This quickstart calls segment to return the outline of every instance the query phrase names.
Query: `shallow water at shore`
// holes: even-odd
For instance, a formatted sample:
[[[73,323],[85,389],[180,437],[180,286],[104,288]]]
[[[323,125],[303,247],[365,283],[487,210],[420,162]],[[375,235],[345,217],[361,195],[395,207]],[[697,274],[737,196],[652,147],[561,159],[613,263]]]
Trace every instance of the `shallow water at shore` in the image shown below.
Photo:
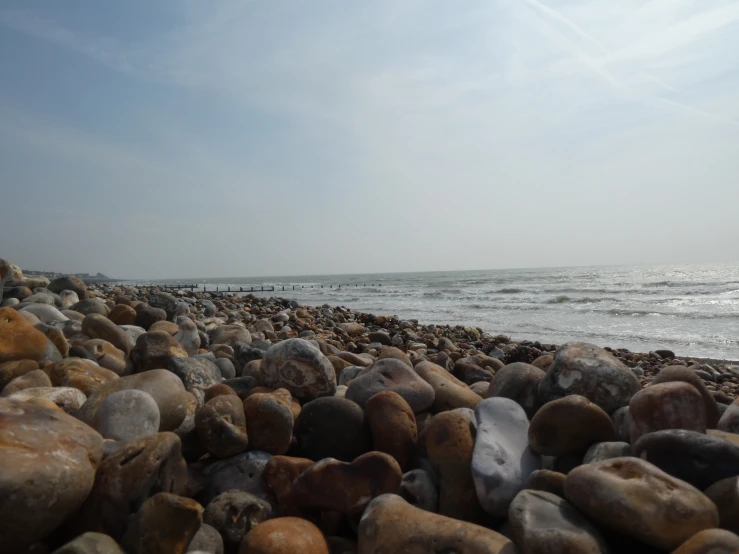
[[[276,286],[276,295],[288,297],[310,305],[340,305],[377,314],[394,314],[426,323],[474,325],[494,334],[506,334],[515,339],[526,339],[552,343],[561,343],[576,339],[639,351],[668,347],[680,355],[739,360],[739,263],[724,264],[561,268],[380,274],[166,280],[151,283],[195,283],[210,289],[231,287]]]

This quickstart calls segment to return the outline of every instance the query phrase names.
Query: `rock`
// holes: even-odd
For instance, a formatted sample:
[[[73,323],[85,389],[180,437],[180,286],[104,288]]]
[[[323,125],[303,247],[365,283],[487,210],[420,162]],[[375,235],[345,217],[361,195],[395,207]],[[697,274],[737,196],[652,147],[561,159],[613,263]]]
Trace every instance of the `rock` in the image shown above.
[[[68,310],[74,305],[80,301],[79,296],[74,292],[69,290],[65,290],[61,292],[60,291],[59,295],[62,301],[61,307],[66,310]]]
[[[146,500],[136,514],[131,517],[122,544],[130,554],[161,554],[184,553],[201,526],[203,514],[202,507],[192,499],[165,492],[160,492]]]
[[[332,365],[316,346],[309,342],[302,339],[288,339],[271,346],[264,355],[261,366],[262,379],[266,387],[275,388],[286,388],[296,400],[309,401],[319,397],[333,395],[336,391],[336,376]]]
[[[218,358],[215,362],[219,369],[221,375],[223,379],[233,379],[236,375],[236,371],[233,362],[227,358]]]
[[[47,374],[42,370],[38,369],[29,372],[14,379],[7,384],[2,390],[0,397],[6,397],[23,390],[31,388],[45,388],[52,387],[52,384]]]
[[[112,538],[105,534],[92,532],[87,532],[77,537],[53,552],[52,554],[126,554]]]
[[[164,292],[158,292],[150,296],[149,305],[154,308],[162,309],[166,312],[167,320],[173,320],[177,313],[177,309],[178,301],[172,294]]]
[[[350,463],[341,462],[334,459],[324,459],[310,467],[300,474],[293,483],[290,498],[294,505],[303,510],[322,511],[336,511],[351,515],[359,515],[371,499],[386,493],[396,493],[400,487],[402,472],[395,459],[385,453],[370,452],[359,457]]]
[[[515,498],[509,508],[509,521],[515,536],[515,542],[524,554],[546,552],[581,554],[608,553],[608,548],[604,539],[599,532],[590,522],[565,500],[551,493],[533,490],[522,490]]]
[[[179,331],[173,336],[187,352],[191,356],[197,354],[201,344],[201,342],[197,327],[193,321],[187,317],[182,317],[179,323]]]
[[[50,293],[46,292],[36,292],[33,294],[25,298],[23,302],[32,303],[45,304],[53,306],[55,305],[55,300],[54,296]]]
[[[387,494],[374,499],[368,506],[361,519],[358,531],[358,554],[375,554],[380,552],[389,554],[454,552],[474,554],[516,554],[516,549],[510,540],[492,530],[470,523],[428,512],[410,505],[397,495]]]
[[[704,491],[706,495],[716,506],[718,510],[720,522],[720,527],[736,533],[739,531],[739,477],[730,477],[716,482]]]
[[[51,401],[58,406],[65,412],[69,414],[76,412],[86,401],[86,396],[82,392],[75,388],[69,387],[40,387],[36,388],[27,388],[12,394],[7,398],[28,402],[33,402],[37,400]]]
[[[186,390],[195,395],[199,404],[202,404],[205,396],[205,391],[210,387],[222,381],[220,371],[215,363],[206,358],[198,357],[170,357],[168,361],[168,369],[176,375],[182,380]]]
[[[503,367],[496,372],[491,381],[487,393],[487,397],[504,397],[515,401],[522,406],[528,418],[532,418],[541,405],[538,392],[539,384],[546,374],[542,369],[526,363],[516,362]]]
[[[40,321],[47,324],[52,324],[56,322],[60,322],[67,321],[69,318],[63,314],[56,308],[53,306],[45,304],[30,304],[18,310],[21,314],[33,314]]]
[[[531,422],[528,432],[529,442],[533,451],[541,455],[564,456],[571,454],[583,454],[594,442],[613,441],[617,440],[617,434],[611,418],[599,407],[583,396],[572,395],[546,403],[537,412]]]
[[[368,400],[365,407],[365,418],[371,430],[374,450],[386,453],[394,457],[402,469],[408,468],[414,453],[417,439],[417,429],[414,413],[406,401],[397,393],[390,391],[384,391],[375,395]]]
[[[296,420],[294,432],[298,444],[307,457],[317,461],[327,458],[334,458],[343,461],[351,461],[370,450],[372,443],[368,427],[365,424],[363,411],[356,403],[344,398],[327,397],[314,400],[305,404]]]
[[[572,342],[563,346],[557,351],[554,361],[539,385],[539,397],[545,402],[573,394],[584,396],[610,414],[619,408],[628,404],[632,396],[640,390],[640,383],[637,377],[622,363],[611,354],[592,344]]]
[[[84,299],[88,297],[88,293],[86,284],[80,278],[72,276],[64,276],[53,279],[49,284],[48,288],[52,293],[60,294],[64,291],[73,291],[80,299]]]
[[[546,469],[540,469],[531,473],[527,489],[538,490],[554,494],[560,497],[564,498],[564,483],[567,476],[562,473]]]
[[[474,425],[464,413],[449,411],[435,415],[424,429],[425,451],[434,470],[440,478],[439,489],[439,513],[467,521],[477,521],[482,513],[477,497],[470,466],[473,456],[476,431]]]
[[[706,423],[708,428],[716,428],[719,418],[719,413],[717,403],[706,386],[693,370],[683,366],[666,366],[661,369],[651,384],[657,384],[671,382],[683,382],[691,384],[700,394],[703,399],[706,417]]]
[[[117,325],[135,325],[136,321],[137,313],[133,307],[123,304],[117,304],[111,311],[108,317],[110,321]]]
[[[633,445],[644,434],[665,429],[685,429],[705,433],[706,429],[706,419],[704,401],[697,389],[693,386],[684,382],[667,382],[651,385],[643,389],[633,396],[629,404],[631,421],[631,441]]]
[[[630,410],[628,406],[625,406],[615,411],[611,416],[615,428],[620,441],[625,442],[630,442],[631,438],[631,421]]]
[[[73,387],[78,389],[88,396],[103,386],[120,378],[117,374],[100,366],[94,362],[84,359],[71,357],[63,360],[54,364],[49,373],[52,385],[59,387]]]
[[[424,411],[432,406],[435,398],[434,389],[425,381],[410,367],[396,359],[389,358],[378,361],[366,369],[350,382],[345,397],[354,401],[363,407],[373,395],[386,390],[390,390],[397,393],[404,398],[414,412]]]
[[[32,360],[38,362],[47,361],[56,362],[62,359],[57,347],[41,332],[37,330],[25,320],[23,316],[11,308],[0,308],[0,364],[5,362],[23,360]]]
[[[348,323],[341,323],[337,326],[341,329],[349,336],[354,337],[362,335],[366,332],[366,328],[360,324],[355,322],[350,322]]]
[[[26,547],[45,538],[80,507],[93,486],[96,470],[103,456],[103,439],[99,434],[83,423],[66,414],[3,397],[0,401],[0,552],[24,552]]]
[[[249,444],[244,413],[241,400],[237,396],[223,395],[213,398],[198,409],[195,415],[195,429],[201,443],[209,453],[217,458],[226,458],[245,451]]]
[[[104,438],[121,441],[137,440],[157,433],[160,426],[160,417],[159,408],[153,397],[145,392],[133,389],[115,392],[105,398],[101,403],[95,415],[95,428]]]
[[[219,495],[208,504],[204,513],[204,521],[218,531],[227,547],[235,548],[240,545],[244,537],[248,533],[258,524],[272,517],[272,509],[269,503],[249,493],[238,490],[228,490]]]
[[[168,369],[170,359],[179,357],[186,358],[188,354],[181,345],[170,335],[162,331],[153,331],[140,335],[131,353],[131,358],[135,366],[137,372],[142,372],[154,369]]]
[[[263,479],[263,474],[265,467],[271,456],[263,452],[244,452],[209,465],[203,470],[208,483],[202,495],[206,503],[227,490],[236,489],[248,492],[271,503],[274,502],[274,498]]]
[[[328,545],[320,530],[313,524],[304,519],[293,517],[285,517],[272,519],[259,524],[246,535],[240,547],[239,554],[329,554]]]
[[[731,532],[719,529],[710,529],[699,532],[689,539],[673,552],[673,554],[733,554],[739,551],[739,537]]]
[[[630,456],[632,455],[632,448],[630,444],[625,442],[599,442],[592,445],[587,451],[583,459],[583,463],[586,464],[614,458]]]
[[[431,474],[422,469],[416,469],[403,474],[398,494],[400,496],[409,503],[416,507],[429,512],[438,512],[439,494],[438,489]]]
[[[82,347],[97,361],[98,365],[115,373],[119,376],[124,376],[130,374],[133,370],[133,366],[124,352],[105,340],[99,339],[91,339],[83,343]]]
[[[482,400],[465,383],[457,379],[443,368],[430,362],[422,361],[413,368],[417,374],[432,387],[434,394],[434,400],[431,410],[436,413],[459,408],[468,408],[472,409]]]
[[[644,435],[633,445],[634,455],[646,460],[672,476],[685,481],[702,490],[722,479],[739,475],[739,446],[721,438],[692,431],[671,429],[658,431]]]
[[[224,395],[228,395],[238,397],[238,394],[230,387],[222,383],[219,383],[208,388],[205,392],[204,402],[208,403],[207,402],[218,396]]]
[[[75,311],[85,316],[91,314],[98,314],[107,317],[109,309],[105,303],[95,298],[84,299],[70,307],[70,310]]]
[[[292,399],[290,393],[285,388],[269,393],[252,393],[243,402],[243,407],[246,418],[246,424],[252,448],[275,455],[285,454],[290,446],[292,440],[294,421],[291,407]]]
[[[625,457],[588,464],[572,469],[565,481],[565,495],[579,510],[602,526],[663,550],[674,549],[697,532],[714,527],[718,524],[718,516],[715,505],[702,493],[686,483],[672,477],[646,461],[637,458]]]
[[[165,321],[167,318],[167,314],[164,309],[155,308],[144,302],[141,302],[135,306],[136,316],[135,325],[147,330],[155,323],[159,321]]]
[[[281,516],[296,512],[292,504],[290,497],[293,483],[297,477],[314,464],[312,460],[304,458],[299,458],[279,455],[271,458],[267,463],[264,469],[263,475],[264,481],[277,498]]]
[[[131,353],[134,343],[132,339],[124,330],[104,316],[97,314],[88,314],[82,322],[82,331],[92,339],[102,339],[108,341],[127,355]]]
[[[358,366],[348,366],[341,371],[338,382],[339,385],[347,385],[358,375],[363,371],[363,368]]]
[[[0,363],[0,390],[1,390],[14,379],[28,373],[39,369],[39,364],[34,360],[16,360],[14,361],[9,361],[4,363]]]
[[[198,551],[204,554],[224,554],[224,547],[223,540],[219,532],[210,525],[203,523],[188,547],[187,552],[194,552]]]
[[[739,400],[734,400],[721,416],[717,424],[717,429],[725,432],[734,433],[739,433]]]
[[[181,380],[168,370],[157,369],[134,375],[123,377],[100,388],[91,395],[76,415],[81,420],[94,425],[97,410],[102,402],[111,394],[120,390],[139,390],[150,394],[157,404],[160,415],[160,424],[159,431],[171,431],[178,428],[186,416],[188,400]]]
[[[252,342],[251,334],[249,332],[242,324],[227,324],[225,325],[221,325],[217,328],[212,337],[212,344],[225,344],[233,346],[237,342],[243,342],[248,344]]]
[[[160,492],[180,494],[184,491],[187,474],[187,467],[181,455],[180,440],[174,433],[160,433],[137,440],[126,442],[117,450],[105,458],[98,469],[93,488],[77,516],[77,524],[88,529],[105,532],[116,539],[122,537],[128,516],[148,498]]]
[[[522,407],[513,400],[502,397],[493,397],[485,400],[479,404],[475,410],[477,425],[477,438],[472,459],[471,470],[478,499],[482,507],[488,514],[504,518],[513,499],[527,484],[531,473],[541,468],[541,459],[531,451],[528,443],[529,423]]]
[[[480,366],[476,357],[466,357],[455,362],[453,369],[453,375],[467,385],[471,386],[476,383],[483,382],[489,384],[494,375],[494,371]]]

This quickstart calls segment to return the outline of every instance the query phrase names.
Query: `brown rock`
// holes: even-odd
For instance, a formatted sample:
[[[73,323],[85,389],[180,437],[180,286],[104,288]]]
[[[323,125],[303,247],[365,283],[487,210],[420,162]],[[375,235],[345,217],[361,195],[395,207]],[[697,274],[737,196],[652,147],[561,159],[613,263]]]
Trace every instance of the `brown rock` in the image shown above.
[[[48,387],[53,386],[47,374],[42,370],[38,369],[29,372],[14,379],[5,386],[0,393],[0,397],[7,397],[19,391],[31,388]]]
[[[282,515],[293,513],[293,507],[290,501],[290,493],[294,482],[296,478],[315,463],[309,459],[277,455],[272,457],[267,463],[264,469],[263,476],[264,481],[277,498],[280,511]]]
[[[336,511],[352,515],[359,515],[372,498],[387,493],[394,493],[398,491],[402,477],[402,471],[393,457],[381,452],[369,452],[348,463],[341,462],[329,458],[318,462],[303,472],[293,483],[290,500],[297,507],[304,510],[329,511]]]
[[[87,286],[80,278],[73,276],[62,276],[64,277],[59,277],[51,281],[47,287],[49,291],[58,294],[65,290],[69,290],[77,294],[77,295],[80,300],[88,298]]]
[[[335,372],[336,377],[337,381],[342,370],[346,367],[350,367],[352,364],[342,359],[335,355],[326,356],[333,367]]]
[[[224,395],[234,396],[238,397],[238,394],[229,386],[223,383],[219,383],[211,386],[205,391],[204,402],[206,403],[216,397]]]
[[[158,321],[149,326],[148,332],[162,331],[173,336],[179,331],[179,327],[176,323],[169,321]]]
[[[739,400],[734,400],[726,409],[721,416],[719,421],[717,424],[717,428],[721,431],[731,433],[735,433],[739,432]]]
[[[554,360],[554,356],[550,354],[546,354],[538,357],[530,364],[536,367],[545,371],[547,370]]]
[[[100,366],[113,372],[120,376],[129,375],[133,370],[133,365],[122,350],[119,349],[109,342],[102,339],[91,339],[82,343],[82,347],[95,357]]]
[[[244,413],[241,400],[237,396],[223,395],[210,400],[197,410],[195,417],[195,429],[201,443],[209,453],[218,458],[226,458],[247,450],[249,444]]]
[[[516,548],[510,540],[492,530],[470,523],[428,512],[412,506],[395,494],[386,494],[377,498],[368,506],[363,515],[358,529],[358,554],[411,554],[452,552],[470,554],[516,554]]]
[[[325,539],[321,532],[315,525],[304,519],[293,517],[277,518],[260,523],[247,534],[240,547],[239,554],[329,554],[329,549]]]
[[[165,310],[160,308],[155,308],[144,302],[140,302],[134,307],[137,314],[135,322],[135,325],[139,326],[147,330],[157,321],[162,321],[167,319],[167,314]]]
[[[2,390],[8,383],[14,379],[32,371],[39,369],[39,365],[37,361],[33,360],[16,360],[14,361],[9,361],[4,363],[0,363],[0,390]]]
[[[651,432],[668,429],[683,429],[706,433],[706,427],[705,402],[694,386],[687,383],[678,381],[651,385],[643,389],[633,396],[629,405],[631,421],[631,444],[643,435]]]
[[[142,372],[154,369],[164,369],[168,368],[169,360],[174,357],[188,357],[186,350],[176,341],[172,335],[162,331],[152,331],[141,335],[137,340],[135,346],[131,352],[131,358],[135,366],[137,372]]]
[[[374,450],[386,453],[393,456],[403,470],[409,466],[414,452],[417,439],[417,431],[415,417],[408,403],[399,395],[391,391],[384,391],[375,395],[368,400],[365,407],[365,418],[369,425],[372,434]]]
[[[279,389],[273,392],[250,394],[243,402],[243,407],[246,418],[246,424],[252,449],[267,452],[274,455],[285,454],[290,446],[293,434],[294,422],[292,408],[292,397],[286,389]]]
[[[603,526],[660,549],[667,550],[674,549],[699,531],[717,526],[718,514],[715,506],[704,494],[690,485],[671,476],[649,463],[638,458],[624,457],[579,466],[569,473],[565,481],[565,495],[580,511]]]
[[[137,513],[132,516],[122,542],[129,554],[183,554],[188,551],[188,546],[200,528],[202,521],[202,507],[192,499],[164,492],[160,492],[145,501]]]
[[[391,358],[397,359],[403,362],[412,367],[411,361],[407,354],[398,348],[391,346],[384,346],[380,351],[377,360]],[[365,367],[363,364],[361,367]]]
[[[504,397],[515,401],[522,406],[530,420],[542,404],[539,398],[538,391],[539,382],[545,377],[545,372],[535,366],[519,362],[508,365],[497,371],[491,382],[486,397]]]
[[[366,328],[360,324],[353,322],[347,323],[340,323],[338,327],[344,331],[348,336],[354,337],[362,335],[366,332]]]
[[[337,354],[338,357],[348,362],[352,365],[360,367],[368,367],[374,363],[374,359],[368,355],[360,355],[349,352],[343,351]]]
[[[62,358],[55,345],[41,332],[36,329],[20,314],[11,308],[0,308],[0,363],[19,360],[33,360],[38,362],[48,360],[57,361]]]
[[[122,304],[117,304],[111,311],[108,317],[111,321],[117,325],[135,325],[137,314],[134,308],[128,305]]]
[[[721,438],[730,442],[735,445],[739,446],[739,434],[712,429],[707,429],[707,435],[716,437]]]
[[[119,376],[114,372],[101,367],[93,361],[80,358],[68,358],[54,364],[49,374],[53,385],[59,387],[74,387],[81,391],[88,396],[103,386],[111,382],[118,380]]]
[[[425,449],[429,460],[440,478],[439,514],[467,521],[478,521],[482,513],[472,476],[471,465],[476,433],[475,428],[470,419],[458,411],[447,411],[436,415],[427,425],[425,431]]]
[[[124,330],[103,315],[93,313],[85,316],[82,322],[82,331],[88,336],[93,339],[102,339],[108,341],[127,355],[129,355],[134,345],[132,337]]]
[[[551,493],[564,498],[564,484],[566,476],[565,474],[554,471],[543,469],[533,471],[529,479],[528,488],[533,490],[537,490]]]
[[[42,540],[80,507],[93,486],[96,470],[103,456],[103,439],[99,434],[83,423],[66,414],[11,399],[0,399],[0,552],[24,552],[29,545]]]
[[[529,440],[532,450],[540,455],[561,456],[584,453],[590,445],[596,442],[617,441],[616,429],[610,417],[599,407],[584,397],[577,395],[571,395],[545,404],[537,412],[531,421],[528,433]]]
[[[718,510],[721,527],[735,533],[739,532],[739,477],[730,477],[719,481],[707,488],[704,492],[709,499],[715,504]]]
[[[128,516],[148,498],[160,492],[183,494],[187,477],[187,467],[180,451],[181,444],[178,436],[167,432],[124,443],[119,449],[105,458],[98,469],[94,485],[76,519],[77,525],[83,529],[104,532],[115,538],[119,539],[123,534]]]
[[[662,368],[656,376],[652,383],[652,385],[669,382],[683,382],[691,384],[700,393],[704,403],[706,418],[706,423],[708,428],[715,428],[718,423],[720,415],[717,403],[704,383],[696,374],[693,370],[683,366],[668,366]]]
[[[689,539],[673,552],[673,554],[734,554],[739,552],[739,536],[731,532],[720,529],[708,529],[698,533]]]
[[[417,364],[414,368],[417,374],[432,387],[435,397],[431,410],[437,413],[458,408],[468,408],[473,409],[482,399],[470,389],[467,385],[439,366],[430,362],[423,361]]]

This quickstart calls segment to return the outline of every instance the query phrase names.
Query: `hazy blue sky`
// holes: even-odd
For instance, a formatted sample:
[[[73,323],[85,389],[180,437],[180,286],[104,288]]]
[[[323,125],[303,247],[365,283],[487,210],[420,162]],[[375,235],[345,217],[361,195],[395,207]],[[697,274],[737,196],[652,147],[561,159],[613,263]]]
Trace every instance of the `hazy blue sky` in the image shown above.
[[[0,254],[28,269],[102,272],[123,277],[220,276],[367,272],[723,260],[739,258],[739,3],[735,0],[498,0],[246,1],[128,0],[119,2],[4,0],[0,12]]]

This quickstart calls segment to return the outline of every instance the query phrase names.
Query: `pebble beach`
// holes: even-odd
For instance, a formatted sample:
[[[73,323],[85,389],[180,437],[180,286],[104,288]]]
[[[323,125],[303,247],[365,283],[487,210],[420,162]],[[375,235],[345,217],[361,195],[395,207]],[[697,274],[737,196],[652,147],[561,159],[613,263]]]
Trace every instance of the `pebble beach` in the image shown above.
[[[309,306],[267,294],[208,293],[104,283],[87,284],[78,278],[25,275],[19,266],[0,260],[0,553],[19,554],[480,554],[639,553],[718,554],[739,552],[739,362],[690,357],[667,349],[640,353],[577,340],[556,344],[517,340],[480,327],[437,324],[331,305]]]

